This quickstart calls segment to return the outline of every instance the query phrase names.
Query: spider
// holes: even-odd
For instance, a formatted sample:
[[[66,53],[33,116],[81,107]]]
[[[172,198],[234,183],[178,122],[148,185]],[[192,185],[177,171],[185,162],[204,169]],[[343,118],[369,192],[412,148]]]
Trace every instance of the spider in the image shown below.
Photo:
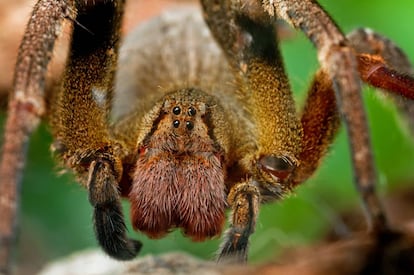
[[[39,0],[35,6],[20,47],[15,72],[14,90],[10,98],[0,168],[0,207],[3,217],[0,223],[0,268],[7,273],[16,222],[19,184],[23,168],[28,138],[42,117],[46,117],[54,137],[52,148],[62,164],[75,173],[81,185],[88,190],[89,200],[94,210],[93,221],[97,241],[105,252],[116,259],[127,260],[136,256],[142,246],[139,241],[128,238],[120,201],[123,196],[131,202],[131,221],[134,228],[153,238],[161,238],[175,228],[180,228],[186,236],[198,242],[222,234],[226,207],[231,209],[230,222],[218,254],[218,260],[243,262],[247,260],[249,237],[254,231],[260,204],[281,199],[313,174],[332,142],[342,119],[349,137],[356,185],[365,206],[369,230],[376,232],[390,230],[375,189],[377,181],[366,119],[360,92],[360,80],[394,93],[397,98],[414,98],[414,79],[393,69],[407,73],[411,69],[405,56],[392,42],[370,31],[358,30],[346,37],[317,2],[310,0],[255,1],[251,0],[202,0],[201,4],[206,22],[215,40],[209,36],[207,27],[199,20],[189,16],[176,24],[184,39],[172,41],[167,24],[157,28],[150,25],[140,31],[137,46],[125,49],[120,57],[125,67],[118,69],[120,89],[114,89],[120,41],[120,29],[125,3],[121,0]],[[297,112],[278,47],[276,19],[283,19],[306,34],[316,47],[321,68],[316,74],[303,109]],[[44,91],[45,73],[56,40],[65,19],[72,22],[71,46],[60,89],[46,98]],[[139,65],[128,64],[134,55]],[[188,62],[173,59],[185,55]],[[159,66],[149,60],[160,59]],[[171,45],[170,51],[161,45]]]

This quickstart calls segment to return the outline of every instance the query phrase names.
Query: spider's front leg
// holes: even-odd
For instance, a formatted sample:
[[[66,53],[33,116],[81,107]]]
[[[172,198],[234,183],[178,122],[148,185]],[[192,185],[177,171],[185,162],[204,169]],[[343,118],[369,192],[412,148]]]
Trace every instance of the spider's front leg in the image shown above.
[[[228,201],[232,208],[231,226],[227,232],[219,256],[219,260],[244,262],[247,258],[248,239],[253,232],[257,216],[259,203],[280,198],[291,190],[290,177],[299,164],[298,158],[302,145],[302,129],[296,112],[295,105],[278,47],[275,24],[258,7],[238,4],[233,1],[227,1],[202,1],[207,23],[224,51],[235,73],[239,96],[243,100],[255,126],[253,139],[255,144],[253,150],[248,149],[239,163],[240,169],[246,176],[244,181],[234,184],[230,189]]]
[[[119,183],[123,173],[122,160],[123,152],[122,145],[112,140],[108,119],[113,86],[114,73],[116,67],[120,27],[123,13],[124,1],[86,1],[81,0],[75,2],[76,17],[74,22],[70,52],[60,92],[53,103],[50,120],[53,134],[55,138],[54,148],[66,166],[74,170],[77,174],[82,184],[88,188],[90,201],[94,209],[94,220],[96,237],[104,250],[111,256],[118,259],[130,259],[137,254],[141,246],[139,242],[127,238],[125,225],[120,202],[120,191]]]
[[[327,72],[332,80],[335,91],[337,105],[346,127],[349,138],[356,185],[361,194],[366,211],[369,228],[375,231],[380,231],[387,228],[387,224],[381,204],[375,192],[377,177],[375,165],[371,150],[371,146],[365,110],[362,99],[357,68],[356,53],[338,27],[316,2],[311,0],[291,0],[273,1],[265,0],[262,5],[270,16],[276,15],[303,31],[314,44],[318,51],[318,58],[323,70]]]

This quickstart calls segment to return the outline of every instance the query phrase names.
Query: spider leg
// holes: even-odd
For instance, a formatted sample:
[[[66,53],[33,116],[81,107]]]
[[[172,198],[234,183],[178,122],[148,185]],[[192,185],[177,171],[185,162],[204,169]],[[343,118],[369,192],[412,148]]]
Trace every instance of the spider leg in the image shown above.
[[[360,76],[363,81],[375,87],[379,88],[386,89],[396,102],[402,112],[412,121],[410,114],[413,102],[414,92],[410,91],[413,89],[414,79],[407,74],[412,72],[412,68],[408,59],[400,49],[389,40],[369,30],[362,29],[358,29],[348,35],[348,38],[358,53],[357,58]],[[301,121],[303,129],[303,149],[299,157],[301,166],[296,169],[292,180],[294,185],[300,184],[310,177],[317,168],[322,158],[326,153],[340,125],[340,119],[336,104],[335,94],[331,80],[326,72],[320,70],[316,75],[311,86],[301,117]],[[370,74],[378,73],[380,69],[381,78],[376,77],[370,77]],[[399,68],[398,72],[392,68]],[[401,74],[400,71],[406,74]]]
[[[136,256],[142,245],[138,241],[126,239],[126,227],[123,216],[119,191],[117,188],[117,183],[112,166],[113,160],[108,160],[103,157],[93,161],[90,165],[88,180],[89,200],[94,208],[94,212],[93,216],[95,233],[99,243],[106,253],[118,259],[130,259]]]
[[[388,67],[384,60],[381,56],[376,55],[364,54],[358,54],[358,67],[361,74],[361,78],[366,82],[376,87],[393,92],[397,95],[409,99],[414,99],[414,79],[407,75],[399,72]]]
[[[251,117],[256,127],[255,150],[247,152],[240,162],[240,170],[245,171],[246,175],[245,181],[234,185],[230,189],[228,201],[233,210],[230,228],[226,234],[219,258],[221,260],[235,260],[243,262],[247,259],[248,238],[253,233],[257,215],[259,202],[278,199],[291,190],[291,186],[285,180],[298,164],[297,158],[301,149],[302,130],[296,111],[295,105],[278,47],[277,40],[276,26],[262,10],[260,6],[239,6],[232,1],[207,1],[201,1],[205,12],[205,19],[216,39],[222,47],[235,73],[239,96],[245,103],[247,111]]]
[[[228,201],[231,206],[232,210],[231,218],[230,222],[231,226],[225,233],[224,240],[223,240],[217,260],[224,262],[247,262],[248,245],[249,237],[254,231],[259,209],[260,197],[260,192],[254,182],[246,181],[233,186],[228,197]]]
[[[263,0],[263,8],[272,16],[276,15],[284,19],[295,27],[302,30],[314,44],[318,51],[318,58],[322,67],[329,75],[333,82],[338,108],[344,122],[349,137],[353,167],[356,186],[361,195],[366,210],[368,226],[372,231],[380,231],[387,228],[387,222],[379,199],[376,193],[377,173],[371,150],[371,144],[366,116],[361,94],[361,90],[357,68],[356,54],[346,38],[331,19],[315,1],[307,0],[300,1],[294,0],[271,1]]]
[[[300,166],[293,172],[292,183],[295,186],[302,183],[312,175],[319,166],[322,159],[326,154],[340,126],[340,118],[336,103],[335,95],[330,77],[325,71],[319,70],[315,76],[307,96],[306,102],[303,108],[301,116],[301,121],[303,132],[302,150],[299,156]]]
[[[301,120],[303,131],[303,139],[302,144],[303,148],[299,156],[299,160],[301,164],[294,172],[294,176],[291,183],[295,186],[303,182],[310,177],[319,166],[321,160],[328,150],[335,136],[340,125],[340,118],[336,103],[335,94],[330,77],[324,70],[320,70],[315,76],[307,97],[305,105],[302,111]],[[371,68],[379,65],[387,71],[392,71],[384,62],[380,61],[379,56],[360,54],[358,56],[359,64],[359,69],[362,80],[376,87],[383,87],[382,83],[374,82],[370,79],[364,77],[365,72]],[[396,90],[391,90],[391,92],[396,92]]]
[[[14,86],[9,98],[8,111],[1,154],[0,169],[0,210],[2,218],[0,220],[0,273],[8,273],[10,268],[12,248],[14,244],[17,230],[17,219],[19,199],[19,194],[29,136],[38,125],[41,117],[45,112],[44,87],[46,71],[56,39],[59,34],[64,18],[69,17],[72,12],[65,1],[57,1],[39,0],[35,6],[19,49],[14,75]]]
[[[203,6],[206,12],[206,20],[217,40],[227,55],[228,59],[234,70],[240,97],[244,99],[248,111],[256,125],[257,135],[257,151],[252,155],[247,156],[249,164],[248,171],[257,171],[259,167],[280,159],[285,159],[287,168],[293,168],[298,165],[297,157],[301,149],[302,129],[297,115],[294,101],[277,43],[277,35],[275,26],[267,15],[256,10],[255,6],[250,7],[236,4],[231,1],[216,1],[215,5],[209,1],[203,1]],[[268,181],[257,173],[260,178],[255,180]]]
[[[94,219],[96,236],[103,249],[112,257],[123,260],[132,258],[137,254],[141,246],[139,242],[127,238],[120,200],[120,189],[119,184],[123,171],[122,163],[123,149],[122,145],[112,140],[109,124],[109,114],[119,42],[119,35],[124,5],[124,1],[82,1],[75,2],[76,17],[74,21],[73,31],[70,51],[61,89],[56,98],[57,107],[53,108],[50,120],[55,141],[55,148],[65,165],[75,171],[83,185],[88,188],[90,201],[94,209]]]
[[[410,130],[414,134],[414,78],[413,79],[414,72],[413,68],[408,58],[402,50],[390,40],[368,29],[356,29],[347,36],[349,40],[359,54],[359,69],[361,72],[363,80],[373,86],[392,92],[388,94],[392,98],[399,110],[404,116]]]

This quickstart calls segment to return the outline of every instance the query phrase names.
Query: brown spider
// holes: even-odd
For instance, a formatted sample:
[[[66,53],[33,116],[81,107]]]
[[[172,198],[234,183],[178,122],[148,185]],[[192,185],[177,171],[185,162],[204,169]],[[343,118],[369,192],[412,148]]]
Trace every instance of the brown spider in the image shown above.
[[[122,56],[124,67],[119,69],[118,90],[114,86],[124,0],[39,0],[34,9],[21,45],[15,71],[14,90],[10,98],[0,168],[0,245],[0,271],[7,272],[10,260],[10,251],[14,238],[19,185],[24,163],[27,140],[43,116],[47,116],[54,138],[53,149],[66,167],[74,171],[82,185],[88,190],[90,202],[94,208],[95,234],[102,248],[112,257],[125,260],[133,258],[140,250],[140,242],[127,238],[125,225],[120,203],[121,197],[127,197],[131,203],[131,218],[134,228],[153,238],[160,238],[174,228],[181,228],[188,237],[200,241],[220,234],[224,224],[226,206],[231,208],[230,228],[226,232],[219,254],[219,260],[246,261],[249,236],[253,233],[260,203],[281,199],[309,177],[315,171],[337,132],[342,117],[349,135],[356,183],[365,206],[370,230],[376,232],[388,230],[388,225],[380,203],[375,193],[376,176],[365,115],[360,92],[360,80],[408,98],[414,98],[414,80],[391,69],[396,68],[408,73],[410,67],[403,53],[389,41],[371,32],[358,30],[346,38],[319,5],[311,0],[259,1],[201,0],[206,22],[222,51],[217,47],[200,21],[190,16],[176,24],[177,30],[182,33],[181,41],[170,39],[167,24],[156,27],[149,25],[142,29],[137,44],[127,42]],[[282,18],[305,33],[317,48],[321,68],[316,75],[301,115],[297,114],[279,51],[275,23],[277,18]],[[71,47],[60,89],[46,100],[44,93],[45,74],[55,41],[66,18],[73,23]],[[186,56],[188,62],[174,60],[174,56]],[[171,44],[170,52],[161,46]],[[161,61],[154,67],[153,58]],[[160,35],[151,37],[152,31]]]

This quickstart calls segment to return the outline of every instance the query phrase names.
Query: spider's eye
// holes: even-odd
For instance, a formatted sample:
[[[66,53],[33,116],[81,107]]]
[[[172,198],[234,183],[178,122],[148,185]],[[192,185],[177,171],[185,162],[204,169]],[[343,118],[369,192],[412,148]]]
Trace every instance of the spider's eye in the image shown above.
[[[194,126],[193,122],[189,121],[186,122],[186,127],[188,130],[192,130],[194,127]]]
[[[179,115],[181,112],[181,108],[177,106],[175,106],[172,111],[174,113],[172,114]]]
[[[265,171],[271,175],[276,180],[283,180],[287,178],[291,173],[295,167],[295,166],[289,158],[285,156],[280,157],[268,155],[264,156],[259,159],[259,166]]]
[[[188,110],[188,115],[190,116],[194,116],[196,113],[197,112],[195,108],[193,107],[189,107]]]
[[[180,121],[178,120],[174,120],[173,122],[173,126],[176,128],[178,128],[180,124]]]

